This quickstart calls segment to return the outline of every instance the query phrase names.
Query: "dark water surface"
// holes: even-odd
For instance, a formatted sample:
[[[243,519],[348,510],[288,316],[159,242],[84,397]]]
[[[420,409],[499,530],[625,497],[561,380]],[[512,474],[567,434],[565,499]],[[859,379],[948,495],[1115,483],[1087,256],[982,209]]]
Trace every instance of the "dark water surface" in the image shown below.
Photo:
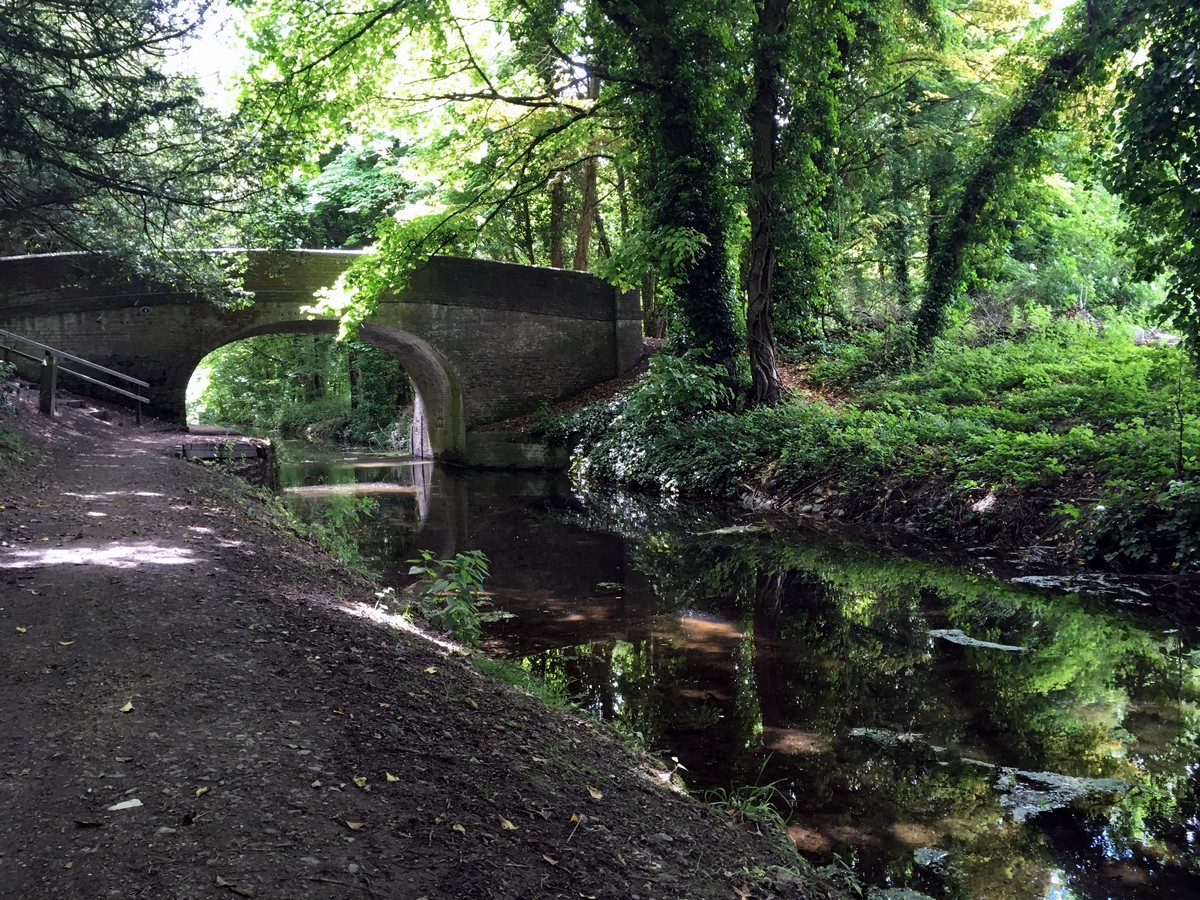
[[[1069,591],[1063,578],[1000,579],[971,568],[949,568],[836,542],[743,511],[577,492],[564,477],[468,472],[363,457],[284,463],[284,484],[317,487],[284,493],[290,507],[306,518],[351,524],[362,553],[399,586],[408,582],[406,559],[427,548],[443,559],[463,550],[482,549],[492,561],[488,589],[513,618],[488,628],[485,645],[563,687],[587,708],[676,762],[693,792],[774,783],[795,844],[814,862],[851,866],[864,882],[903,897],[901,887],[936,897],[1005,898],[1200,897],[1198,780],[1200,716],[1200,598],[1164,584],[1090,581],[1090,592]],[[362,515],[361,497],[372,497],[373,515]]]

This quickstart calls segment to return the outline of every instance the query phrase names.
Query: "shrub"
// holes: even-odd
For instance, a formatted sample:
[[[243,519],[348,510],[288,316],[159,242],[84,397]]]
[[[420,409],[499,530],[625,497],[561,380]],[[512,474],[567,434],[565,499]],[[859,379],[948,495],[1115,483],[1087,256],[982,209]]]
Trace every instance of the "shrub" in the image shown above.
[[[345,422],[349,420],[351,412],[349,401],[339,397],[326,397],[312,401],[288,403],[277,411],[273,429],[286,436],[302,436],[306,429],[315,424],[330,422],[335,423],[334,431],[339,430]]]
[[[424,587],[416,604],[419,612],[437,626],[451,631],[463,644],[476,645],[481,635],[482,623],[496,617],[495,613],[483,613],[482,608],[490,605],[482,596],[482,585],[488,574],[488,557],[481,551],[462,552],[447,560],[435,560],[431,551],[421,550],[419,559],[412,559],[409,574],[427,577],[430,583]]]
[[[630,389],[625,414],[634,419],[675,419],[691,417],[726,408],[732,403],[733,395],[726,382],[726,374],[723,369],[703,363],[701,354],[694,350],[679,357],[660,353],[650,360],[648,375]]]
[[[1193,570],[1200,568],[1200,484],[1193,481],[1171,481],[1164,490],[1149,496],[1135,489],[1117,493],[1081,512],[1071,527],[1077,538],[1080,555],[1091,563],[1104,563],[1135,571],[1161,566]]]

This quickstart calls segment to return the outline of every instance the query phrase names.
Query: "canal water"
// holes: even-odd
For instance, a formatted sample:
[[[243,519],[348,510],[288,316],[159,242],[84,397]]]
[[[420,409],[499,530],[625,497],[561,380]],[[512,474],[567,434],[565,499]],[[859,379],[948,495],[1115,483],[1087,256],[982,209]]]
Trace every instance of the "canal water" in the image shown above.
[[[1200,596],[1168,582],[990,575],[986,558],[957,569],[837,541],[746,511],[576,490],[564,477],[505,473],[472,473],[375,457],[323,456],[284,449],[285,500],[299,516],[350,527],[363,558],[398,587],[409,583],[407,560],[424,548],[443,559],[465,550],[483,550],[492,562],[487,588],[511,618],[487,627],[484,642],[490,653],[514,659],[668,760],[694,792],[767,787],[798,848],[815,863],[852,870],[862,882],[898,896],[1009,898],[1199,897]]]

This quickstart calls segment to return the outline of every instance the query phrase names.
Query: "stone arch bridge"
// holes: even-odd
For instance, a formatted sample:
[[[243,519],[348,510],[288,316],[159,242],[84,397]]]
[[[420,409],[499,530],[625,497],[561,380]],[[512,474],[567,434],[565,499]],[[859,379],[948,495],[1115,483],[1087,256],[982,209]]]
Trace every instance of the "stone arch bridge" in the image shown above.
[[[480,426],[531,412],[543,404],[571,396],[627,371],[639,360],[642,348],[641,317],[637,292],[622,292],[586,273],[470,259],[435,257],[413,277],[410,288],[382,299],[374,316],[360,329],[360,337],[397,357],[411,378],[419,398],[413,453],[461,461],[489,462]],[[338,325],[333,319],[314,319],[302,312],[317,290],[331,285],[362,251],[249,251],[245,285],[257,298],[251,307],[226,311],[194,295],[157,285],[116,282],[96,275],[98,259],[90,254],[64,253],[0,258],[0,327],[149,382],[151,405],[158,413],[183,421],[187,383],[203,356],[222,345],[251,336],[270,333],[333,333]]]

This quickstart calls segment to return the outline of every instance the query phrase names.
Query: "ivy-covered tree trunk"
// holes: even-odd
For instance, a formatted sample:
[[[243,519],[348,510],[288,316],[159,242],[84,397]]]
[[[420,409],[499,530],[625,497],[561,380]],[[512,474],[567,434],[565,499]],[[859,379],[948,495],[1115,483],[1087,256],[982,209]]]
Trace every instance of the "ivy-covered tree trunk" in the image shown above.
[[[750,238],[747,284],[747,337],[751,375],[751,401],[756,404],[777,405],[782,395],[776,361],[772,306],[778,261],[777,231],[780,205],[776,176],[779,146],[779,108],[783,85],[783,42],[786,32],[789,0],[762,0],[757,5],[758,15],[754,64],[754,92],[749,111],[751,139],[751,200],[749,208]]]
[[[729,52],[720,33],[722,7],[714,1],[683,4],[670,0],[598,0],[598,6],[623,36],[637,65],[636,79],[642,87],[635,95],[645,130],[640,136],[650,232],[670,236],[688,235],[692,250],[688,257],[674,260],[670,286],[679,300],[679,320],[685,344],[703,350],[710,361],[733,372],[739,342],[735,325],[734,284],[729,265],[730,192],[725,173],[724,140],[729,133],[727,100],[731,67],[723,55]]]
[[[1103,8],[1106,0],[1091,0],[1079,14],[1066,44],[1048,60],[1041,73],[1031,82],[985,147],[969,179],[965,183],[957,208],[936,234],[927,268],[925,296],[916,316],[916,335],[919,348],[928,349],[944,327],[947,309],[961,281],[964,258],[974,236],[979,215],[998,190],[1005,176],[1031,163],[1032,151],[1026,139],[1058,108],[1063,97],[1087,80],[1103,72],[1109,60],[1123,47],[1116,39],[1127,16]]]

